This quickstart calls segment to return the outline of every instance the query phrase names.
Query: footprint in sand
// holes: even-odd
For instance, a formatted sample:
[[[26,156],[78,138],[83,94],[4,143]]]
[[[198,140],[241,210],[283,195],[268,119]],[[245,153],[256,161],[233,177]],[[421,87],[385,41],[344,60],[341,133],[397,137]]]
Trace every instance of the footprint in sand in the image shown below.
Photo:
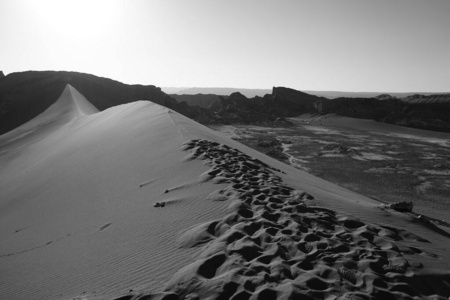
[[[202,179],[214,182],[229,183],[229,186],[210,194],[209,199],[230,200],[231,213],[222,219],[198,226],[182,235],[179,241],[183,246],[202,247],[197,260],[178,271],[166,285],[165,292],[170,292],[173,299],[185,299],[195,295],[196,299],[334,299],[405,299],[420,298],[423,287],[418,280],[414,285],[408,284],[416,270],[401,254],[424,255],[419,248],[400,249],[395,242],[402,240],[411,240],[424,243],[428,241],[416,235],[399,229],[365,223],[353,217],[341,215],[328,209],[308,204],[314,197],[301,191],[297,191],[284,184],[274,168],[239,151],[228,146],[205,140],[193,140],[184,144],[182,149],[192,151],[192,157],[203,160],[212,167]],[[449,291],[450,280],[444,280],[438,287]]]

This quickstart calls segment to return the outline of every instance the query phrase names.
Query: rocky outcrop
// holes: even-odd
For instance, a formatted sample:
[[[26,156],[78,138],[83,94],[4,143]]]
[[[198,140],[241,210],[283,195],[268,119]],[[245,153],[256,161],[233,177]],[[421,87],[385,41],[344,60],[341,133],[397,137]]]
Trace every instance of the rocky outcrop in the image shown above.
[[[326,98],[316,96],[292,89],[283,87],[274,87],[272,93],[270,100],[271,100],[271,106],[277,111],[281,112],[282,115],[297,115],[300,113],[306,113],[315,111],[314,103],[321,100]]]

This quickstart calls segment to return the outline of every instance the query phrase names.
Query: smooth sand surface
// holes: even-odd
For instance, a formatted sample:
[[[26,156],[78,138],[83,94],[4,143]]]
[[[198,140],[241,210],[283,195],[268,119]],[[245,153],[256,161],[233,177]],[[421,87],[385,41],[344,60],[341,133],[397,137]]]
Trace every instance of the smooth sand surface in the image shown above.
[[[346,129],[354,129],[362,131],[366,131],[375,133],[388,134],[395,136],[411,138],[432,142],[433,140],[437,143],[443,142],[441,140],[447,141],[447,146],[448,144],[449,133],[419,129],[410,127],[400,126],[376,121],[368,119],[361,119],[336,115],[335,114],[319,115],[305,114],[291,119],[291,121],[298,122],[301,124],[322,125],[330,127]]]
[[[42,114],[26,124],[0,137],[0,299],[119,299],[245,299],[394,299],[445,298],[450,296],[450,238],[407,214],[376,208],[379,203],[286,165],[238,143],[164,107],[143,100],[98,112],[76,89],[68,85],[58,101]]]

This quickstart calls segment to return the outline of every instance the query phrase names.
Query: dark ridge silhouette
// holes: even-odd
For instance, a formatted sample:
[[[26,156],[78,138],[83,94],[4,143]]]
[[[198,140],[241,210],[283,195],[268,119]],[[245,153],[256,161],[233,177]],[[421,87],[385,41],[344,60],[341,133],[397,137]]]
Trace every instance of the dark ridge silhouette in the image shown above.
[[[283,87],[274,87],[272,93],[272,100],[274,105],[278,111],[282,111],[288,114],[290,114],[289,112],[295,113],[300,112],[302,113],[315,111],[314,104],[316,102],[326,98],[316,96],[292,89]]]
[[[220,88],[210,87],[202,88],[195,87],[191,88],[187,88],[181,89],[176,92],[170,94],[186,95],[209,94],[229,96],[233,93],[238,92],[249,98],[252,98],[257,96],[261,97],[265,95],[270,93],[272,91],[269,89],[259,89],[237,88]],[[167,90],[171,90],[168,87]]]

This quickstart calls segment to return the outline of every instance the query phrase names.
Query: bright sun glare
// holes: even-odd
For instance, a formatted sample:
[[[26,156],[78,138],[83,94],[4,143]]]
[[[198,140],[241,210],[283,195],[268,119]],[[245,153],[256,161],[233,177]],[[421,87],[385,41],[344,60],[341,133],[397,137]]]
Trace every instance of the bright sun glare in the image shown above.
[[[77,36],[86,38],[103,33],[114,25],[120,12],[120,1],[110,0],[98,0],[94,1],[86,0],[70,0],[66,1],[56,0],[41,0],[39,1],[29,1],[29,6],[30,12],[36,19],[36,24],[48,33],[61,34],[67,34],[75,37]]]

